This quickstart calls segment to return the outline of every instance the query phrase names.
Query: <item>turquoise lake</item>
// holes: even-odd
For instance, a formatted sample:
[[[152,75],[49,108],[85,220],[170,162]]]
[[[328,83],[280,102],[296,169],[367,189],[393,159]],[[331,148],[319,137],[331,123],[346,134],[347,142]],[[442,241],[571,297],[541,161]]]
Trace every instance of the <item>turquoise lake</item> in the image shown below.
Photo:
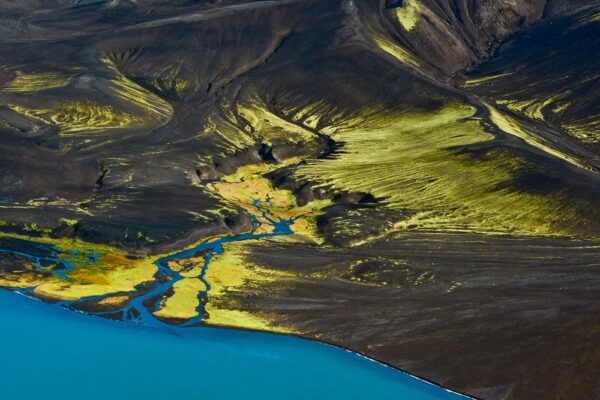
[[[347,351],[307,340],[270,334],[223,329],[203,328],[174,329],[145,327],[129,322],[116,322],[73,312],[0,289],[0,341],[3,347],[0,362],[0,398],[8,400],[59,400],[81,399],[85,400],[190,399],[262,399],[334,399],[457,400],[466,398]]]

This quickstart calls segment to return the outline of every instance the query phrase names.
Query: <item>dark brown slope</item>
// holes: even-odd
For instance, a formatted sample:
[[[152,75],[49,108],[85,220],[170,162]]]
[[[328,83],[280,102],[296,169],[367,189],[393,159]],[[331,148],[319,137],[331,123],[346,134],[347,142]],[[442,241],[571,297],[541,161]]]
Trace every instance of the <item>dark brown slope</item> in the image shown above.
[[[5,124],[1,128],[5,134],[2,164],[5,183],[1,190],[7,205],[1,218],[14,228],[37,221],[42,226],[89,240],[107,242],[133,249],[155,244],[162,248],[181,239],[188,243],[208,234],[229,230],[221,218],[204,212],[224,207],[216,199],[208,197],[201,186],[195,185],[199,175],[211,177],[234,170],[236,165],[261,161],[258,151],[260,144],[245,129],[243,121],[236,117],[234,107],[239,86],[235,80],[267,61],[294,29],[302,32],[314,15],[322,14],[323,26],[313,33],[314,41],[325,40],[338,25],[335,19],[325,20],[335,7],[318,6],[313,12],[311,2],[285,2],[281,4],[257,3],[214,6],[207,2],[190,2],[182,7],[134,5],[127,1],[110,8],[107,2],[83,2],[73,7],[41,9],[21,17],[10,8],[6,18],[19,18],[29,28],[5,37],[1,45],[0,62],[7,67],[1,78],[4,85],[15,78],[15,70],[23,69],[27,73],[43,70],[72,77],[69,85],[39,92],[3,94]],[[146,116],[142,126],[125,129],[113,129],[100,133],[92,128],[73,135],[58,134],[58,129],[36,118],[20,115],[10,108],[15,103],[34,109],[43,109],[48,105],[92,99],[124,112],[139,112],[116,94],[112,81],[124,77],[149,96],[158,97],[164,109]],[[247,223],[235,210],[225,209],[224,216],[231,215],[234,229]],[[74,229],[61,226],[61,218],[79,219]],[[319,142],[298,150],[321,153]],[[205,217],[196,222],[190,213],[202,213]],[[23,207],[24,202],[37,199],[35,207]],[[177,91],[176,81],[186,82],[185,88]],[[226,133],[216,134],[211,128]],[[166,201],[173,207],[163,207]]]
[[[39,2],[5,3],[1,9],[4,18],[19,23],[0,43],[0,62],[4,67],[0,80],[4,86],[14,79],[17,69],[29,74],[40,70],[72,77],[68,85],[48,90],[25,93],[3,93],[0,116],[6,121],[0,128],[6,131],[2,164],[6,183],[1,190],[7,204],[16,203],[2,218],[16,227],[40,219],[45,227],[91,240],[109,242],[133,248],[155,246],[229,229],[212,214],[192,223],[188,215],[222,207],[193,183],[199,178],[212,178],[233,170],[236,164],[261,161],[257,151],[261,145],[232,106],[237,102],[257,98],[266,103],[283,102],[274,108],[299,109],[319,99],[335,106],[319,111],[325,115],[320,128],[342,124],[367,108],[400,109],[406,105],[431,109],[455,95],[433,83],[414,81],[412,76],[423,74],[445,78],[484,58],[495,42],[541,18],[545,2],[501,6],[494,2],[422,2],[422,21],[408,33],[393,21],[395,4],[380,2],[338,2],[294,1],[268,2],[181,2],[174,5],[161,2]],[[123,77],[162,102],[163,110],[145,117],[143,125],[97,133],[92,129],[73,135],[58,134],[58,129],[33,116],[28,117],[14,112],[14,105],[38,109],[65,101],[77,101],[91,98],[125,112],[140,112],[117,95],[112,81]],[[371,41],[373,31],[406,48],[421,65],[420,69],[400,64],[392,67],[389,56]],[[317,142],[306,149],[285,150],[320,154],[329,145]],[[61,218],[80,220],[73,230],[61,226]],[[48,160],[49,166],[30,165],[32,159]],[[21,205],[32,199],[37,205],[29,210]],[[162,208],[164,200],[174,201],[177,207]],[[224,132],[238,143],[218,137]],[[186,82],[179,91],[176,82]],[[141,235],[125,235],[130,230]],[[152,210],[150,219],[145,207]]]
[[[425,69],[441,78],[461,72],[466,68],[477,64],[488,55],[495,45],[513,33],[525,28],[541,19],[548,1],[540,0],[521,2],[501,2],[493,0],[474,1],[462,0],[426,0],[418,3],[424,20],[408,31],[398,24],[392,11],[403,5],[404,1],[379,0],[357,2],[366,26],[376,31],[384,32],[406,48],[427,65]]]
[[[536,134],[562,135],[557,146],[567,152],[579,145],[592,153],[598,147],[578,142],[563,125],[584,124],[598,113],[596,82],[597,56],[583,56],[596,50],[597,24],[578,24],[582,16],[594,15],[594,3],[578,1],[421,1],[418,25],[408,31],[398,24],[394,10],[404,2],[367,1],[90,1],[41,1],[3,2],[0,47],[0,201],[1,230],[30,233],[33,223],[44,233],[112,244],[139,253],[166,251],[218,233],[247,230],[249,219],[234,205],[225,203],[207,191],[206,184],[234,171],[240,165],[267,162],[296,155],[314,159],[337,159],[348,151],[345,143],[328,141],[323,134],[405,113],[428,116],[448,104],[465,103],[476,111],[458,122],[466,130],[481,122],[491,140],[444,148],[446,158],[483,169],[500,154],[505,164],[492,164],[490,175],[508,165],[513,169],[479,195],[530,196],[531,202],[553,199],[534,221],[563,237],[523,235],[509,229],[487,233],[460,225],[428,230],[408,223],[401,232],[386,229],[431,209],[389,207],[389,198],[332,189],[329,182],[309,181],[293,167],[270,174],[274,186],[293,190],[301,203],[322,196],[336,200],[317,221],[323,245],[269,243],[249,249],[248,261],[273,270],[292,272],[301,278],[260,292],[253,285],[232,295],[231,301],[245,311],[274,313],[277,324],[289,326],[301,334],[350,348],[460,391],[486,399],[598,399],[598,244],[600,215],[598,178],[495,127],[481,101],[494,104]],[[311,117],[318,116],[311,140],[294,144],[285,128],[268,140],[241,112],[251,106],[305,130]],[[544,102],[548,96],[571,89],[566,98],[570,105],[561,114],[542,107],[542,120],[494,102],[501,100]],[[68,83],[34,90],[7,90],[19,72],[31,75],[41,72],[70,77]],[[133,114],[132,125],[96,129],[86,98],[121,116]],[[67,133],[46,114],[77,126],[57,104],[79,102],[66,108],[89,125]],[[439,168],[468,193],[478,178]],[[462,83],[507,72],[513,75],[477,85]],[[365,147],[360,150],[376,164],[382,149]],[[414,63],[404,61],[384,49],[400,47]],[[422,189],[435,185],[440,176],[425,176]],[[389,164],[386,174],[412,166]],[[294,118],[310,105],[315,115]],[[413,147],[436,146],[423,137]],[[530,208],[510,215],[526,218]],[[453,131],[444,140],[466,133]],[[463,71],[478,65],[466,78]],[[509,40],[494,53],[499,42]]]
[[[468,74],[465,87],[483,98],[496,103],[508,112],[517,116],[529,118],[539,124],[555,131],[563,138],[578,144],[594,153],[590,158],[600,160],[600,129],[599,121],[600,83],[598,72],[600,65],[600,54],[597,50],[600,43],[600,27],[597,21],[598,4],[592,3],[566,15],[545,20],[533,28],[517,34],[501,46],[490,60]],[[547,15],[552,15],[554,8],[548,8]]]
[[[252,261],[275,270],[302,274],[303,278],[289,286],[273,285],[258,293],[249,285],[248,291],[235,292],[230,300],[240,302],[249,310],[269,311],[281,316],[279,323],[291,327],[307,336],[353,349],[461,392],[485,399],[599,399],[600,345],[597,336],[600,305],[597,294],[600,289],[598,246],[593,243],[569,240],[492,238],[486,236],[423,233],[404,235],[353,248],[313,248],[301,245],[258,245],[252,248]]]

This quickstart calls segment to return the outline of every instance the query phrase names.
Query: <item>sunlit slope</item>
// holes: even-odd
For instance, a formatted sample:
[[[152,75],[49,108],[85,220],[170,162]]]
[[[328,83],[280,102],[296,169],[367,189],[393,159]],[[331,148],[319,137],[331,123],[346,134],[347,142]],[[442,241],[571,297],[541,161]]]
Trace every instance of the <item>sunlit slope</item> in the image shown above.
[[[27,73],[17,70],[14,74],[14,78],[6,84],[3,90],[6,93],[26,93],[47,90],[64,87],[69,83],[72,77],[68,75],[58,72],[47,72]]]
[[[592,199],[570,195],[567,187],[547,185],[557,180],[541,159],[534,162],[528,159],[527,154],[499,145],[484,128],[473,107],[459,103],[449,103],[433,111],[399,111],[375,117],[366,124],[337,132],[333,138],[344,143],[344,151],[329,159],[312,161],[298,169],[298,174],[338,189],[368,192],[385,202],[385,207],[401,210],[407,217],[396,223],[395,229],[419,229],[454,230],[531,235],[579,234],[597,236],[597,216]]]
[[[84,135],[105,133],[115,129],[140,128],[152,128],[165,123],[169,120],[173,112],[170,104],[142,87],[136,84],[120,73],[111,60],[102,56],[101,61],[105,66],[104,77],[97,77],[84,73],[83,69],[76,69],[66,72],[37,72],[25,73],[19,70],[14,71],[14,78],[0,90],[7,107],[24,117],[29,118],[40,124],[56,128],[59,135]]]
[[[4,230],[21,232],[24,225],[34,222],[58,235],[72,235],[91,241],[124,244],[132,249],[187,244],[202,236],[245,227],[244,204],[228,204],[208,191],[206,185],[250,164],[276,164],[295,157],[314,160],[300,166],[294,176],[306,178],[302,193],[310,192],[312,185],[335,188],[325,195],[339,199],[349,193],[371,194],[379,199],[382,214],[392,211],[394,230],[425,228],[532,234],[567,234],[596,235],[594,191],[588,181],[569,183],[561,160],[571,159],[566,152],[548,152],[536,145],[534,129],[524,144],[490,120],[483,105],[448,86],[449,76],[481,59],[490,48],[489,39],[503,37],[538,20],[544,5],[537,1],[502,5],[490,0],[472,3],[420,0],[397,2],[340,2],[298,1],[206,4],[189,2],[179,8],[160,3],[149,12],[142,3],[121,2],[109,10],[100,2],[81,7],[64,7],[30,20],[49,33],[42,39],[43,30],[34,32],[27,47],[12,39],[0,40],[0,129],[10,133],[1,148],[8,182],[1,190]],[[510,111],[504,103],[489,102],[503,112]],[[59,218],[78,221],[65,228]],[[548,118],[544,108],[530,115]],[[356,221],[348,214],[348,225]]]

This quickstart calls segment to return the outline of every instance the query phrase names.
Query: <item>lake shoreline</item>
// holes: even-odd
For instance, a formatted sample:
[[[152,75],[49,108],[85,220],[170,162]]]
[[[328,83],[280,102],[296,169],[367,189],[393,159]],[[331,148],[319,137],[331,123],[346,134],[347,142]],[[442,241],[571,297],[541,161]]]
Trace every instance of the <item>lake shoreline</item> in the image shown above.
[[[337,344],[292,333],[280,333],[271,331],[236,327],[230,326],[220,326],[203,324],[187,327],[168,324],[149,326],[142,323],[128,320],[108,318],[81,310],[66,308],[31,295],[7,288],[0,288],[0,292],[8,293],[13,296],[18,295],[22,296],[26,301],[46,306],[56,311],[64,311],[63,316],[71,315],[71,318],[79,318],[79,316],[91,317],[98,321],[107,321],[102,323],[108,325],[121,324],[122,327],[135,331],[141,328],[146,331],[160,334],[193,337],[196,329],[201,329],[214,332],[219,331],[227,333],[243,332],[280,337],[285,337],[325,346],[346,352],[370,362],[374,363],[393,371],[417,380],[453,395],[459,396],[465,399],[482,400],[478,398],[447,388],[438,383],[428,379],[411,373],[407,371],[371,357],[365,354]]]

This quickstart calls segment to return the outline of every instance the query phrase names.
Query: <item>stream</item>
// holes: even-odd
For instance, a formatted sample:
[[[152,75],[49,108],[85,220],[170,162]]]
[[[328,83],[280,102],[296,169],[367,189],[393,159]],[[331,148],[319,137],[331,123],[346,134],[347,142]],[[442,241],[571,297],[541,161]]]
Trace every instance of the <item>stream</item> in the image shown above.
[[[189,329],[202,324],[203,308],[210,291],[210,283],[204,279],[213,257],[224,252],[223,244],[293,234],[293,220],[280,220],[272,215],[268,199],[251,203],[262,217],[261,221],[252,215],[252,228],[249,233],[220,237],[159,259],[154,263],[158,269],[150,289],[146,283],[135,289],[137,296],[119,311],[123,320],[136,323],[121,323],[102,318],[91,318],[88,314],[102,316],[102,312],[92,313],[71,312],[76,301],[101,299],[118,293],[50,304],[37,300],[31,292],[35,287],[0,292],[0,343],[4,344],[3,355],[0,359],[0,392],[3,398],[19,400],[67,400],[84,398],[88,400],[144,400],[169,398],[238,400],[320,399],[335,400],[368,399],[389,400],[456,400],[468,398],[349,351],[304,339],[273,334],[226,329]],[[152,313],[158,306],[162,297],[182,276],[168,267],[166,263],[200,255],[205,259],[199,277],[207,289],[199,294],[198,316],[179,326],[170,325],[156,318]],[[0,253],[10,253],[29,259],[36,268],[66,280],[74,265],[58,256],[66,253],[54,246],[16,240],[11,248],[0,248]],[[92,265],[103,255],[86,250],[69,252],[69,256],[78,257],[78,265]]]

